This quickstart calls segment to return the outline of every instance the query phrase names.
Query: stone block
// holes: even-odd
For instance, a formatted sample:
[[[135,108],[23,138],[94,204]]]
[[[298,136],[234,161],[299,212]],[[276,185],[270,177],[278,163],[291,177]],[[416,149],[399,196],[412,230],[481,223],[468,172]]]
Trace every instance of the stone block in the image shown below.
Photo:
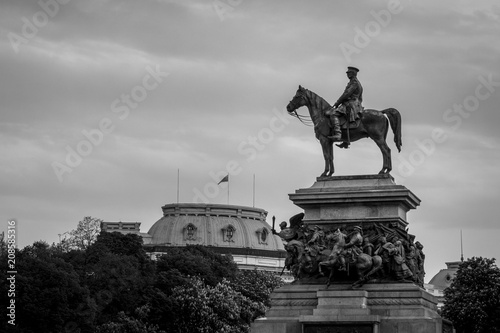
[[[318,308],[341,308],[345,307],[356,308],[366,308],[368,292],[361,290],[335,291],[328,291],[317,291],[318,303]]]
[[[382,319],[380,325],[380,332],[387,333],[442,333],[442,320],[440,319],[420,318],[413,316],[412,317],[392,319],[390,318]]]
[[[365,226],[376,223],[392,223],[404,228],[407,224],[406,215],[409,210],[417,207],[420,203],[420,199],[404,186],[395,184],[393,177],[385,173],[384,175],[334,176],[336,177],[319,178],[310,188],[300,189],[289,195],[294,204],[304,209],[305,216],[303,221],[307,224],[329,225],[334,227],[347,224],[361,224]]]
[[[294,319],[282,319],[278,320],[268,319],[259,319],[252,323],[251,332],[260,333],[302,333],[302,324],[298,321],[298,317]]]

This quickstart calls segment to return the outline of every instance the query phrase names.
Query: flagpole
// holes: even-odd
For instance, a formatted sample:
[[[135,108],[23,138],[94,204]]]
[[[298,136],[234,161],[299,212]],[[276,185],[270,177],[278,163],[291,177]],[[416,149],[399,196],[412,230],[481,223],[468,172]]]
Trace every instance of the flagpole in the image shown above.
[[[178,169],[177,176],[177,203],[179,203],[179,193],[180,189],[179,191],[180,177],[180,169]]]
[[[253,174],[253,206],[255,209],[255,174]]]
[[[227,182],[227,204],[229,204],[229,174],[226,175],[226,176],[221,179],[217,185],[219,185],[223,182]]]
[[[462,228],[460,231],[461,250],[461,262],[463,262],[463,248],[462,233]]]

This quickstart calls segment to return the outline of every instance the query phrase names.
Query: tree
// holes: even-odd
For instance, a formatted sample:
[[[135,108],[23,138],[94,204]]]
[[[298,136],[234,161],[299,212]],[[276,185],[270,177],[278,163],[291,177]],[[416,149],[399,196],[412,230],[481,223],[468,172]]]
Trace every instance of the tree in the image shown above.
[[[173,325],[174,321],[179,323],[180,318],[189,319],[182,313],[178,298],[172,296],[174,288],[193,288],[193,278],[200,280],[203,285],[214,287],[225,278],[229,279],[234,277],[238,269],[236,265],[230,257],[223,256],[199,245],[178,248],[172,248],[158,259],[156,263],[156,278],[153,286],[145,291],[145,294],[151,307],[151,312],[148,318],[153,322],[158,324],[160,328],[169,332],[174,330]]]
[[[103,324],[115,319],[121,311],[126,317],[135,311],[133,310],[146,304],[145,290],[152,287],[154,280],[154,264],[149,258],[143,248],[141,236],[132,234],[110,233],[102,232],[94,243],[89,246],[84,254],[84,267],[80,272],[83,281],[90,291],[91,297],[97,305],[98,313],[95,320],[95,324]],[[122,316],[120,320],[126,318]]]
[[[233,289],[229,281],[224,279],[214,287],[204,284],[198,277],[191,280],[191,285],[174,288],[172,297],[176,300],[179,307],[179,311],[172,324],[173,332],[184,333],[182,332],[201,333],[243,333],[249,331],[251,321],[255,310],[259,305]]]
[[[252,320],[263,315],[270,304],[269,295],[277,287],[283,284],[282,280],[273,273],[254,270],[239,270],[230,256],[223,256],[201,246],[190,246],[181,248],[172,248],[157,261],[156,280],[153,287],[147,291],[148,304],[152,307],[149,320],[168,332],[234,332],[243,332],[247,330]],[[223,318],[228,313],[235,312],[231,319]],[[186,329],[189,325],[193,330]]]
[[[102,244],[112,253],[120,255],[131,255],[137,257],[140,261],[144,261],[148,257],[143,247],[143,242],[142,238],[138,235],[134,234],[122,234],[118,232],[106,232],[102,231],[96,238],[95,245]]]
[[[95,311],[87,306],[88,290],[80,284],[79,278],[72,266],[59,257],[57,252],[46,243],[42,242],[35,242],[32,246],[27,246],[16,253],[15,297],[16,313],[16,329],[21,332],[64,332],[73,327],[78,327],[82,332],[89,331],[91,324],[91,319]],[[2,290],[4,290],[4,284],[8,282],[3,270],[0,274]],[[2,293],[1,297],[7,296],[7,293]]]
[[[89,236],[75,248],[67,249],[58,245],[51,246],[43,242],[36,242],[32,245],[16,251],[16,328],[23,332],[74,332],[129,333],[192,332],[208,333],[215,332],[235,333],[248,331],[251,321],[263,314],[269,303],[269,295],[282,281],[271,273],[256,271],[239,271],[230,256],[223,256],[201,246],[191,246],[177,249],[173,248],[156,262],[152,261],[143,249],[142,240],[138,235],[115,233],[100,233],[94,241]],[[8,290],[6,268],[0,271],[0,286],[2,290]],[[79,223],[88,226],[98,220],[89,217]],[[1,262],[7,263],[7,251],[0,251]],[[3,303],[8,302],[6,291],[0,297]],[[8,325],[4,322],[0,327],[0,331],[5,331]],[[83,227],[74,231],[73,235],[78,235],[78,230],[85,231]]]
[[[457,332],[478,333],[500,332],[500,270],[495,264],[495,259],[490,259],[479,257],[474,257],[460,264],[456,275],[450,286],[444,290],[444,304],[442,315],[453,322]]]
[[[283,285],[284,283],[282,279],[274,273],[270,272],[261,271],[254,269],[256,270],[239,270],[236,274],[235,278],[230,282],[233,289],[257,304],[258,305],[252,315],[252,320],[265,315],[265,311],[270,307],[270,295],[274,289]]]
[[[8,245],[6,240],[5,233],[3,232],[1,233],[0,234],[0,256],[2,256],[7,253],[8,249]]]
[[[85,250],[92,244],[96,241],[98,236],[100,232],[100,226],[103,221],[99,219],[88,216],[84,217],[82,221],[79,221],[76,229],[70,232],[70,237],[62,241],[68,244],[70,248],[75,249]]]
[[[150,310],[148,306],[143,306],[136,309],[135,313],[138,318],[127,316],[123,311],[118,314],[117,321],[107,323],[97,327],[96,332],[99,333],[165,333],[165,331],[158,330],[158,326],[149,324],[145,321]]]
[[[175,269],[179,271],[181,275],[188,277],[198,277],[210,286],[214,286],[224,278],[232,280],[238,270],[237,266],[230,256],[223,256],[212,251],[205,247],[197,245],[180,248],[171,248],[168,253],[159,258],[157,262],[157,272],[166,272]]]

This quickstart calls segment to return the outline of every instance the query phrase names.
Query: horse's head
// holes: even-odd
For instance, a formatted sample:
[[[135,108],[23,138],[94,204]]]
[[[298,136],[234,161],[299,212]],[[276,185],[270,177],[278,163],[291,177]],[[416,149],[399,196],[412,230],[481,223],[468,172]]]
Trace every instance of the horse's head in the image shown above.
[[[295,111],[302,106],[306,105],[307,100],[306,99],[306,89],[299,85],[299,87],[295,95],[286,107],[288,112],[291,113]]]

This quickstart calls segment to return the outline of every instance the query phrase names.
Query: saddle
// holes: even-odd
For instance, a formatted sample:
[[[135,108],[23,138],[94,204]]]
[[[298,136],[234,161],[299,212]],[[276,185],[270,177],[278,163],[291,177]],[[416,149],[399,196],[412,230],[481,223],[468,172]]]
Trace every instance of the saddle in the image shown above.
[[[349,129],[354,129],[358,127],[359,127],[361,120],[361,112],[358,112],[356,115],[356,120],[352,122],[348,122],[348,120],[345,114],[339,113],[335,113],[338,117],[341,129],[347,129],[349,126]]]
[[[337,109],[332,108],[325,111],[325,115],[329,116],[334,115],[339,119],[339,124],[342,130],[343,129],[348,129],[346,128],[353,129],[359,127],[361,120],[361,114],[364,110],[362,108],[356,113],[354,117],[354,121],[349,121],[347,114],[346,109],[344,105],[340,105]]]

